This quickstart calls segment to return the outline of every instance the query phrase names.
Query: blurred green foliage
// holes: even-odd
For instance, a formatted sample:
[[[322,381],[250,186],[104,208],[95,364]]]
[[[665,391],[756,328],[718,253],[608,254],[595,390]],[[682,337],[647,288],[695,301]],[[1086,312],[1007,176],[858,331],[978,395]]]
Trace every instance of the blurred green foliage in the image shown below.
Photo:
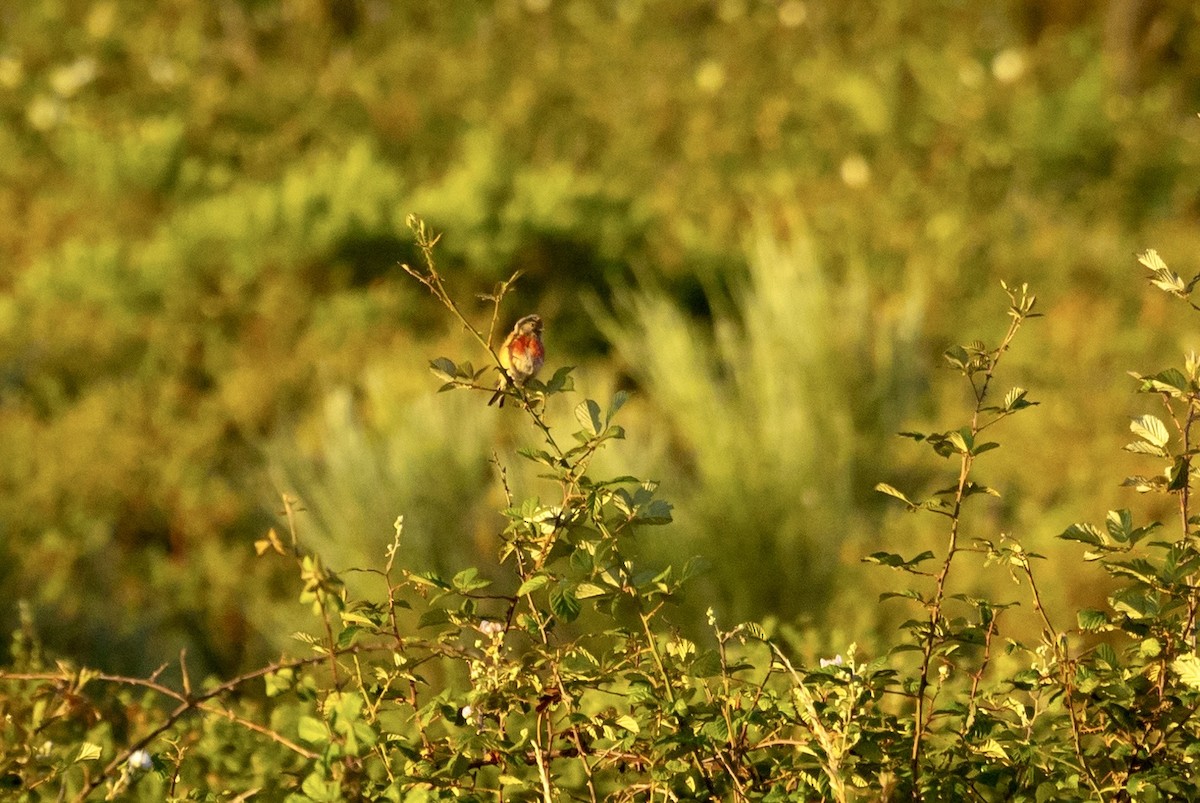
[[[409,519],[410,565],[451,570],[494,541],[497,484],[487,456],[516,422],[480,405],[425,402],[430,345],[454,339],[394,267],[413,256],[403,219],[415,210],[446,235],[439,248],[445,270],[464,291],[486,292],[517,268],[526,272],[508,314],[537,309],[548,321],[551,366],[576,363],[590,387],[637,385],[629,429],[650,433],[615,456],[680,501],[680,523],[659,554],[706,554],[715,566],[693,615],[712,604],[736,616],[809,613],[874,590],[834,572],[907,531],[870,493],[876,480],[919,482],[930,473],[887,445],[895,429],[935,422],[960,391],[929,367],[945,346],[986,319],[979,303],[1001,278],[1034,281],[1051,316],[1012,366],[1045,402],[1018,436],[1042,447],[1032,458],[999,455],[995,485],[1013,489],[995,510],[995,524],[1046,537],[1098,508],[1121,506],[1110,460],[1128,394],[1114,377],[1149,354],[1180,351],[1162,301],[1136,296],[1128,256],[1150,243],[1169,243],[1173,259],[1197,251],[1200,20],[1192,3],[909,2],[499,0],[478,5],[362,0],[221,0],[215,3],[43,0],[0,9],[0,599],[29,598],[50,646],[113,670],[149,670],[184,646],[207,668],[226,671],[269,653],[278,579],[250,566],[251,543],[276,521],[278,491],[303,497],[323,556],[342,567],[382,550],[397,513]],[[851,604],[834,606],[834,625],[865,614]],[[5,630],[17,622],[13,606],[0,609]],[[1032,474],[1062,475],[1052,488]]]

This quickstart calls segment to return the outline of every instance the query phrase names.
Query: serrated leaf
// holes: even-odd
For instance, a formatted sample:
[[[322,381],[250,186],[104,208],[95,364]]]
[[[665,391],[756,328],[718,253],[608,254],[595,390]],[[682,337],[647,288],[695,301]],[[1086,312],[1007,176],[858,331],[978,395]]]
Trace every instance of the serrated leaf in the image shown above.
[[[575,417],[587,432],[594,436],[600,433],[603,428],[601,420],[601,408],[595,400],[587,399],[575,407]]]
[[[1094,546],[1101,546],[1103,543],[1103,537],[1099,530],[1093,525],[1086,523],[1077,523],[1071,525],[1057,537],[1061,539],[1080,542]]]
[[[560,585],[551,590],[549,598],[551,611],[557,617],[566,622],[570,622],[577,618],[581,610],[581,606],[571,587]]]
[[[463,592],[467,592],[487,587],[491,585],[491,581],[478,576],[478,570],[474,567],[470,567],[457,573],[454,577],[452,581],[454,588]]]
[[[1107,615],[1102,611],[1091,609],[1082,609],[1077,612],[1077,622],[1080,629],[1086,632],[1094,632],[1106,627],[1109,624]]]
[[[1003,402],[1003,409],[1007,411],[1016,411],[1040,404],[1037,402],[1030,401],[1026,398],[1028,392],[1026,389],[1019,387],[1013,387],[1006,395]]]
[[[524,581],[518,589],[516,593],[516,597],[522,597],[546,586],[550,581],[549,575],[541,574],[537,574]]]
[[[1094,654],[1098,660],[1103,662],[1113,669],[1119,668],[1119,659],[1115,650],[1110,644],[1100,644],[1094,649]]]
[[[1106,521],[1106,528],[1110,536],[1115,541],[1122,543],[1128,542],[1132,526],[1132,514],[1128,509],[1111,511],[1107,514]]]
[[[989,738],[977,747],[976,751],[981,754],[988,757],[1005,761],[1009,761],[1009,756],[999,742],[994,739]]]
[[[361,626],[351,626],[342,629],[337,638],[337,647],[340,649],[349,647],[353,644],[357,636],[363,629]]]
[[[1200,658],[1193,652],[1178,656],[1172,663],[1171,667],[1182,683],[1194,690],[1200,691]]]
[[[1138,255],[1138,261],[1150,270],[1156,272],[1166,271],[1169,270],[1165,263],[1161,258],[1156,249],[1149,249],[1142,254]]]
[[[615,720],[615,724],[634,734],[640,733],[640,727],[636,719],[630,715],[626,714],[620,716]]]
[[[78,753],[74,760],[76,763],[86,761],[92,761],[97,759],[102,755],[103,749],[101,746],[90,742],[85,741],[80,745]]]
[[[1125,479],[1121,484],[1124,487],[1133,487],[1138,493],[1145,493],[1164,490],[1167,486],[1167,480],[1164,476],[1148,477],[1137,475]]]
[[[328,729],[323,721],[310,716],[301,716],[297,725],[299,738],[311,744],[320,744],[328,741],[329,737]]]
[[[1148,442],[1161,448],[1169,442],[1170,436],[1165,424],[1155,416],[1147,414],[1132,420],[1130,428],[1134,433]]]
[[[750,637],[760,641],[766,642],[768,639],[766,632],[761,625],[755,622],[745,622],[742,626],[745,633]]]
[[[1163,448],[1147,442],[1139,440],[1129,443],[1122,448],[1129,452],[1149,455],[1157,457],[1166,457],[1167,453]]]

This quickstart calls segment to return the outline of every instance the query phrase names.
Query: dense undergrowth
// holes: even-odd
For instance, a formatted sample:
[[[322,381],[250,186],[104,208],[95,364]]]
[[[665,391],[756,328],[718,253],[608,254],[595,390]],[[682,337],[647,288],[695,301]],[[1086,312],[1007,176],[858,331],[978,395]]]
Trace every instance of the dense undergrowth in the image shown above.
[[[988,525],[987,501],[1002,494],[982,478],[1006,420],[1037,406],[1036,392],[1004,383],[1005,366],[1038,312],[1028,287],[1007,286],[1009,325],[994,343],[973,341],[943,354],[969,392],[959,423],[946,430],[903,434],[929,450],[943,477],[925,490],[877,486],[921,518],[921,540],[903,554],[877,550],[864,558],[901,578],[883,604],[905,605],[909,616],[885,651],[864,650],[849,642],[839,653],[808,664],[758,623],[726,623],[709,610],[707,635],[693,640],[682,636],[673,618],[702,561],[663,567],[646,563],[642,552],[675,513],[651,479],[598,473],[595,457],[626,434],[618,418],[629,394],[576,401],[574,369],[565,366],[508,393],[525,424],[522,447],[494,451],[490,465],[503,496],[497,561],[447,576],[404,569],[405,523],[397,518],[391,545],[366,568],[333,567],[306,547],[304,503],[284,497],[285,528],[268,530],[256,545],[260,558],[294,566],[293,589],[314,620],[281,658],[226,681],[193,678],[181,653],[171,682],[164,668],[148,677],[119,676],[82,668],[43,649],[34,618],[26,615],[11,644],[12,667],[0,674],[0,784],[16,799],[247,799],[682,800],[697,799],[1151,800],[1189,796],[1200,739],[1200,658],[1196,652],[1200,524],[1191,496],[1200,387],[1200,357],[1135,378],[1138,391],[1162,407],[1134,418],[1128,451],[1145,458],[1146,472],[1126,481],[1137,490],[1169,499],[1178,512],[1173,523],[1145,522],[1128,510],[1109,511],[1102,526],[1073,524],[1060,534],[1116,583],[1105,607],[1066,614],[1043,604],[1043,591],[1066,567],[1027,548],[1020,533],[996,531]],[[474,352],[430,361],[444,389],[483,405],[498,369],[492,330],[453,297],[434,261],[435,236],[414,220],[421,264],[406,268],[471,336]],[[958,576],[969,559],[1017,581],[1005,598],[972,594]],[[1140,257],[1155,286],[1193,306],[1192,288],[1151,251]],[[565,435],[547,414],[557,406],[571,409],[575,430]],[[1012,636],[1019,619],[1031,619],[1041,636],[1027,641]],[[525,462],[540,476],[516,485],[508,469]],[[500,310],[508,284],[491,301]]]

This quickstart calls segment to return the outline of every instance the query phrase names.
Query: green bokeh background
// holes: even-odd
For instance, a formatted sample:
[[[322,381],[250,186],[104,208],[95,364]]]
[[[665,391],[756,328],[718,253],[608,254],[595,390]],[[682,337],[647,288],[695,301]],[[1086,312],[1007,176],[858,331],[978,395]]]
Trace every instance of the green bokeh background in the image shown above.
[[[598,472],[659,478],[677,519],[642,547],[650,562],[704,555],[713,566],[676,615],[685,628],[712,605],[723,618],[771,618],[814,650],[888,639],[895,614],[874,600],[900,578],[857,562],[870,551],[937,548],[936,523],[905,514],[871,490],[881,480],[921,495],[942,486],[947,465],[893,436],[896,430],[957,427],[967,396],[938,358],[950,343],[997,339],[1006,323],[999,280],[1031,283],[1047,316],[1024,332],[999,381],[1028,388],[1042,406],[1014,421],[979,469],[1004,496],[977,509],[968,537],[1015,533],[1049,557],[1050,603],[1061,611],[1102,599],[1102,583],[1051,537],[1074,521],[1130,504],[1149,516],[1168,516],[1117,484],[1144,464],[1121,452],[1130,415],[1147,411],[1124,372],[1159,370],[1195,346],[1195,322],[1144,287],[1134,254],[1151,246],[1188,277],[1200,244],[1200,11],[1190,2],[902,2],[790,0],[499,0],[489,3],[275,0],[33,0],[0,8],[0,625],[11,631],[24,598],[51,649],[110,670],[148,672],[186,647],[191,665],[225,674],[284,649],[294,624],[295,579],[254,553],[253,542],[279,523],[280,492],[303,499],[300,536],[336,568],[381,564],[396,516],[406,517],[405,565],[440,572],[493,564],[503,496],[491,458],[495,449],[520,497],[549,492],[514,450],[537,436],[517,415],[467,393],[436,395],[429,358],[483,359],[397,264],[416,258],[404,219],[415,212],[443,234],[438,264],[483,326],[489,309],[469,301],[518,269],[525,275],[504,308],[507,321],[534,309],[546,318],[550,368],[575,364],[578,389],[603,400],[619,387],[637,391],[622,417],[630,438],[597,463]],[[961,585],[1014,597],[1011,586],[967,562]],[[549,414],[570,426],[568,403]]]

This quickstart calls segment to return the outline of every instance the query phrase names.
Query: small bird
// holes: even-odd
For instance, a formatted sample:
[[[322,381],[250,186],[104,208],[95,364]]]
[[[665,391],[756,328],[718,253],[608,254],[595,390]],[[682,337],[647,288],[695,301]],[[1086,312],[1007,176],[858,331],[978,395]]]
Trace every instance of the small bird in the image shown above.
[[[499,360],[504,369],[501,375],[498,387],[488,404],[503,407],[505,392],[511,386],[523,387],[526,381],[535,376],[544,363],[544,346],[542,341],[543,321],[537,314],[530,314],[519,319],[500,347],[498,353]]]

